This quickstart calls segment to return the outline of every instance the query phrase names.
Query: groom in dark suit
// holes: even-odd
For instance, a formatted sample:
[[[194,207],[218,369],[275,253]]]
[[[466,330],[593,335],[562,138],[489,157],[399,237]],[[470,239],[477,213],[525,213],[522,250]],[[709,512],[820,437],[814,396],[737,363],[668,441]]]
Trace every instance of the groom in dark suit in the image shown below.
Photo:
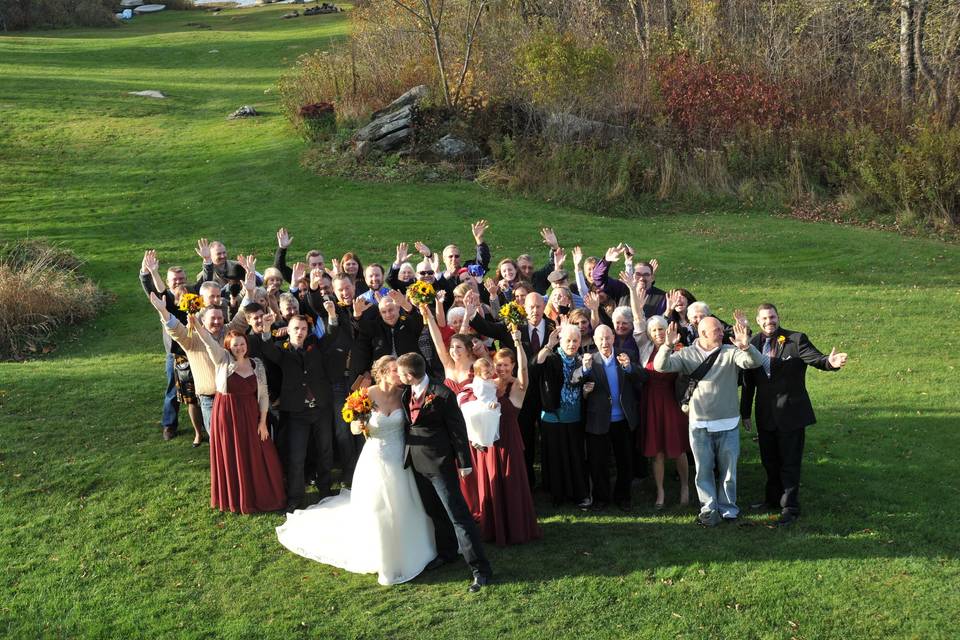
[[[402,395],[402,404],[408,421],[404,467],[412,466],[418,490],[426,512],[433,521],[438,555],[426,568],[432,569],[455,560],[460,550],[473,573],[473,580],[469,592],[477,592],[491,580],[492,570],[483,550],[479,530],[461,493],[458,474],[465,477],[472,472],[469,447],[464,420],[453,393],[445,385],[430,380],[425,373],[425,360],[418,353],[407,353],[397,360],[400,381],[407,385]]]
[[[740,411],[745,429],[749,430],[751,425],[751,405],[755,403],[755,411],[761,460],[767,474],[765,502],[754,506],[781,510],[778,526],[788,526],[797,520],[800,510],[798,495],[801,463],[805,439],[805,428],[817,422],[805,384],[807,366],[826,371],[834,371],[844,367],[847,357],[847,353],[837,353],[834,348],[829,355],[822,354],[803,333],[780,328],[777,309],[773,304],[765,303],[758,307],[757,320],[762,332],[752,338],[752,343],[762,354],[762,367],[744,371]]]

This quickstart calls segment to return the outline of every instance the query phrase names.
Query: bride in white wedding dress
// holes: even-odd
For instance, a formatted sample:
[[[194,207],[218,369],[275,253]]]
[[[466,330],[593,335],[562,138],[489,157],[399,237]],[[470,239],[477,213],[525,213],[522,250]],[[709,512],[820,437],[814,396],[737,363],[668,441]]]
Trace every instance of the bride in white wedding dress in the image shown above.
[[[411,470],[403,468],[405,418],[400,399],[401,389],[394,356],[383,356],[371,367],[377,384],[368,390],[375,405],[368,427],[369,435],[356,465],[351,490],[343,489],[340,494],[289,515],[285,524],[277,528],[278,540],[286,547],[301,556],[355,573],[378,573],[378,583],[385,585],[402,583],[415,578],[436,555],[432,522],[425,513]]]

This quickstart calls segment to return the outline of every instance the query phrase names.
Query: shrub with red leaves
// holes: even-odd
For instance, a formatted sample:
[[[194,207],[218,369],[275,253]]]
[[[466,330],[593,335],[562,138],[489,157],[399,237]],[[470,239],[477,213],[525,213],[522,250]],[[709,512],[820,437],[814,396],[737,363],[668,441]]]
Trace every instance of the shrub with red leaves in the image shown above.
[[[335,112],[334,105],[328,102],[319,102],[301,106],[298,111],[298,116],[303,119],[319,119],[334,116]]]
[[[780,129],[794,119],[796,114],[791,102],[790,93],[785,86],[770,81],[736,63],[728,61],[699,61],[687,53],[680,53],[662,61],[657,67],[656,76],[666,114],[674,125],[693,139],[704,138],[711,140],[730,136],[745,128],[758,128],[766,130]]]

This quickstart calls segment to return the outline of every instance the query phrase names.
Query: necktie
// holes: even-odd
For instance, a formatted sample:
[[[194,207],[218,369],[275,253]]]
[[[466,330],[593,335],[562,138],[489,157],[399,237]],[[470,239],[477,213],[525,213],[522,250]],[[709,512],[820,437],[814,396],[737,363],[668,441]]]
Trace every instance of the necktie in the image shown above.
[[[773,343],[774,345],[773,338],[766,338],[764,348],[762,354],[762,365],[767,377],[771,378],[771,357],[774,353]]]
[[[395,331],[395,327],[390,327],[391,341],[391,356],[397,356],[396,338]]]
[[[530,341],[530,352],[535,355],[540,350],[541,346],[540,339],[538,333],[538,329],[535,325],[531,330]]]

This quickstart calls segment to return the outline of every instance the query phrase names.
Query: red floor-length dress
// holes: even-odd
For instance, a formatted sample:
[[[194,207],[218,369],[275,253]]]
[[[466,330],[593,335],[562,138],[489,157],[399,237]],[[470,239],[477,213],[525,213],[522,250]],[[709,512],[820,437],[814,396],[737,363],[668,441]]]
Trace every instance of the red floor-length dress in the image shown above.
[[[475,472],[465,477],[460,476],[460,482],[461,492],[469,509],[475,520],[479,517],[480,506],[478,493],[476,471],[478,463],[477,456],[477,450],[471,446],[470,451],[472,466]],[[445,379],[444,383],[456,396],[464,391],[464,387],[472,382],[472,376],[461,383],[449,378]]]
[[[520,544],[542,537],[542,532],[538,524],[526,468],[523,442],[518,422],[519,411],[509,399],[511,384],[502,395],[498,396],[501,409],[498,440],[484,452],[474,449],[476,482],[479,510],[475,515],[484,541],[493,542],[500,546]],[[462,403],[476,399],[470,391],[463,397]]]
[[[286,507],[286,499],[283,483],[282,467],[273,440],[261,441],[258,431],[259,406],[257,396],[257,379],[255,374],[245,377],[233,372],[227,380],[228,393],[217,393],[212,410],[210,448],[211,490],[211,507],[224,511],[239,512],[246,514],[273,511]]]
[[[653,368],[653,361],[658,349],[654,349],[645,366],[649,377],[643,388],[643,399],[645,428],[639,431],[643,440],[637,443],[645,456],[653,457],[662,452],[668,458],[676,458],[686,453],[689,446],[688,429],[688,417],[680,409],[675,397],[675,383],[678,373],[658,372]]]

